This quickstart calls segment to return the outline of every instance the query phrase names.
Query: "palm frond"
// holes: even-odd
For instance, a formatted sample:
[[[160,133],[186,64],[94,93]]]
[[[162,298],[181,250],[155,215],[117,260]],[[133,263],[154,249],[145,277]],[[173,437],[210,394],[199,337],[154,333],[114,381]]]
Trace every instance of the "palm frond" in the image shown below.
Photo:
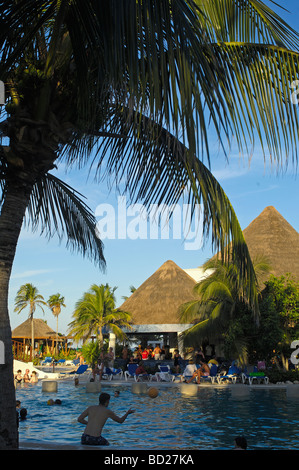
[[[78,103],[83,115],[88,116],[93,123],[97,121],[90,113],[98,112],[93,104],[99,96],[99,87],[117,93],[120,105],[148,116],[157,123],[161,123],[188,147],[191,154],[204,156],[209,160],[209,127],[213,129],[223,148],[235,135],[240,150],[246,150],[258,140],[264,148],[264,154],[271,153],[271,157],[282,163],[290,154],[290,159],[297,163],[298,121],[297,109],[290,101],[291,83],[297,79],[299,35],[273,11],[259,0],[214,0],[206,1],[161,0],[125,1],[83,0],[62,1],[22,0],[16,3],[5,1],[1,3],[0,46],[2,53],[2,77],[16,63],[42,27],[49,30],[50,62],[61,34],[69,36],[80,92]],[[135,124],[141,136],[142,122],[137,120]]]
[[[65,237],[67,247],[80,252],[83,256],[87,256],[94,260],[99,264],[103,270],[105,267],[105,261],[103,253],[103,246],[96,231],[96,221],[94,216],[90,209],[82,200],[80,194],[52,174],[48,173],[39,179],[34,186],[26,216],[25,224],[30,223],[34,232],[38,229],[49,238],[57,235],[60,241]]]

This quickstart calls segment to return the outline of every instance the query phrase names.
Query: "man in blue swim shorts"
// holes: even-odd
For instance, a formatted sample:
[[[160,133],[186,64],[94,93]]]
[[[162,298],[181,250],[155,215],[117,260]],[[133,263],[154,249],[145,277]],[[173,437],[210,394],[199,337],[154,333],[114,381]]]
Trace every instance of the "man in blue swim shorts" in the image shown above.
[[[123,423],[126,419],[128,415],[134,413],[136,410],[130,409],[121,417],[117,416],[115,413],[108,409],[110,399],[110,395],[106,393],[101,393],[99,397],[99,405],[91,406],[86,409],[78,418],[78,422],[87,425],[81,438],[81,444],[86,445],[109,445],[109,442],[105,438],[101,436],[102,430],[107,419],[110,418],[115,421],[119,423]],[[88,416],[88,420],[84,419]]]

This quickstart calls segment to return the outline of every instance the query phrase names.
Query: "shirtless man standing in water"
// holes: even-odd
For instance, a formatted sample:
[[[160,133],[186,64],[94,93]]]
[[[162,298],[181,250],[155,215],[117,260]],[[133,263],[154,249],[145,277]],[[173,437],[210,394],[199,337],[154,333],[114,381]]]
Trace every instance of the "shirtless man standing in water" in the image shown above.
[[[78,422],[87,425],[81,438],[81,444],[88,445],[109,445],[109,442],[105,438],[101,436],[102,430],[107,419],[110,418],[115,421],[119,423],[123,423],[129,414],[135,413],[135,410],[130,409],[121,417],[117,416],[115,413],[108,409],[110,399],[110,395],[106,393],[102,393],[99,397],[99,405],[91,406],[86,409],[78,418]],[[88,416],[88,421],[84,420]]]

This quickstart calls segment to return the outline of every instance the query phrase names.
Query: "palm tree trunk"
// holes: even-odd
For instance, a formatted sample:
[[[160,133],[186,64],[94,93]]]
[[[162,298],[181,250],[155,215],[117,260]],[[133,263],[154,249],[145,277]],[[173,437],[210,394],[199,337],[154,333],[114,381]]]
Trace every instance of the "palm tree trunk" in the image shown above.
[[[56,323],[56,356],[58,353],[58,315],[56,315],[57,322]]]
[[[30,315],[31,325],[31,341],[30,356],[30,360],[33,360],[34,356],[34,340],[35,342],[34,335],[34,324],[33,313],[32,311]]]
[[[98,334],[98,339],[101,353],[103,350],[103,346],[104,342],[102,330],[102,327],[99,327]]]
[[[13,372],[13,357],[12,348],[11,331],[8,308],[8,293],[10,276],[18,240],[33,184],[18,183],[14,182],[8,182],[4,191],[5,197],[2,207],[0,219],[0,339],[4,342],[5,354],[5,364],[0,365],[0,449],[18,448],[18,432],[16,418],[15,391]]]

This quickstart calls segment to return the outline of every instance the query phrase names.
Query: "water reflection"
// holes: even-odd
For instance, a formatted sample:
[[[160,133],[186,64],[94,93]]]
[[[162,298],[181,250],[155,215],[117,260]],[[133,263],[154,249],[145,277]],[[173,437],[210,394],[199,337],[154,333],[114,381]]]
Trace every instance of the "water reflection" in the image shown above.
[[[179,385],[169,389],[160,389],[158,397],[153,400],[146,395],[132,394],[129,387],[120,387],[120,396],[115,399],[113,387],[103,385],[102,391],[111,392],[110,408],[118,414],[122,414],[130,407],[136,408],[136,413],[128,418],[122,426],[109,420],[104,429],[104,434],[112,445],[125,446],[130,448],[165,449],[229,449],[233,447],[233,438],[239,434],[245,434],[250,449],[268,448],[277,449],[299,449],[299,412],[298,401],[287,396],[285,390],[245,389],[199,387],[197,395],[191,396],[182,396]],[[28,419],[20,424],[20,440],[39,440],[78,444],[84,427],[77,422],[77,417],[85,408],[98,402],[98,394],[86,393],[84,386],[75,387],[71,384],[60,384],[56,394],[47,394],[42,392],[39,384],[33,387],[16,389],[17,398],[28,411]],[[47,400],[54,397],[62,400],[62,406],[47,406]]]

